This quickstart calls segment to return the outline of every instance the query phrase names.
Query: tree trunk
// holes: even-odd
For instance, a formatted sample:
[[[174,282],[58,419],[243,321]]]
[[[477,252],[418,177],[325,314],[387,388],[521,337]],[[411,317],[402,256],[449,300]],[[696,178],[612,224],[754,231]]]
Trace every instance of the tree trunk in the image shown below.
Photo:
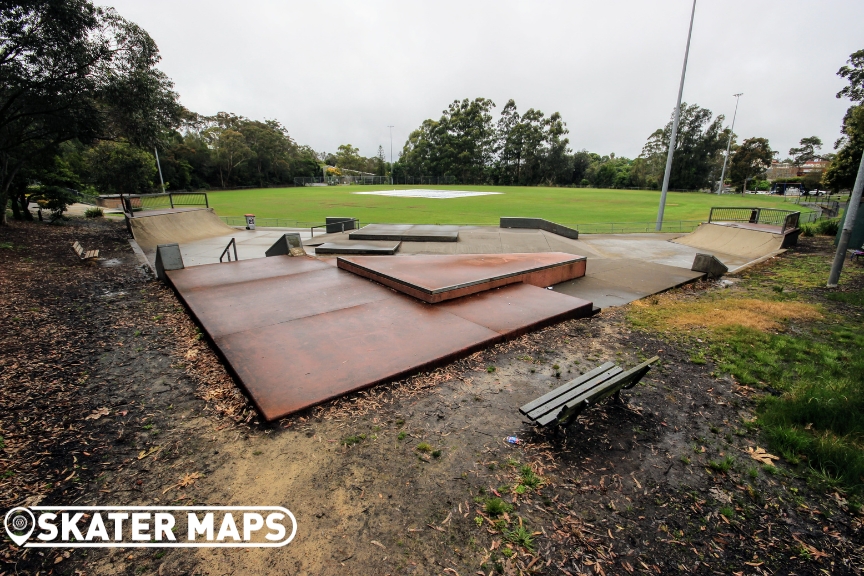
[[[2,164],[0,164],[0,225],[7,225],[7,217],[6,212],[10,197],[9,190],[13,179],[17,173],[17,167],[10,172],[9,167],[9,157],[3,154],[2,159]],[[14,212],[15,204],[13,200],[12,204]]]
[[[29,210],[29,203],[26,195],[26,191],[21,191],[17,199],[19,203],[21,212],[21,219],[28,221],[32,221],[33,217]],[[13,203],[14,205],[14,198]]]

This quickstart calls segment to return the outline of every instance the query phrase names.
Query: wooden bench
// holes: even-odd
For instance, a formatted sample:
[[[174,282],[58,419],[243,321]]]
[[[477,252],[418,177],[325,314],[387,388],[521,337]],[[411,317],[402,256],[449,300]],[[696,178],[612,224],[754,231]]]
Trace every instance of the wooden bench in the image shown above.
[[[544,426],[552,423],[564,425],[574,422],[577,416],[586,408],[613,394],[620,399],[620,389],[631,388],[642,379],[659,357],[656,356],[626,371],[612,362],[605,363],[557,388],[520,408],[520,412],[537,425]]]
[[[87,261],[97,259],[99,256],[99,250],[93,250],[85,251],[80,242],[76,241],[72,244],[72,248],[75,253],[81,261]]]

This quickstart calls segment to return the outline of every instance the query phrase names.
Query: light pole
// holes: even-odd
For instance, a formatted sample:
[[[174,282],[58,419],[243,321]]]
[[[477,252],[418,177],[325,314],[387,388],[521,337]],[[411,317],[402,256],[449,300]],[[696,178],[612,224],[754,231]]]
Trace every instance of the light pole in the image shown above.
[[[161,165],[159,159],[158,152],[158,148],[154,147],[155,156],[157,164],[160,181],[163,194],[165,193],[165,187],[161,169]]]
[[[828,288],[835,288],[838,284],[846,255],[852,231],[856,223],[858,210],[864,189],[864,154],[862,154],[857,175],[845,214],[843,227],[841,231],[835,256],[827,285]]]
[[[390,132],[390,171],[391,185],[394,185],[393,178],[393,156],[392,131],[393,125],[388,125]]]
[[[656,231],[660,232],[662,228],[663,216],[671,172],[674,149],[676,142],[677,132],[680,116],[680,110],[690,44],[695,13],[696,0],[693,0],[693,3],[684,60],[678,94],[677,103],[674,113],[666,164],[656,225]]]
[[[733,120],[727,144],[726,154],[721,172],[720,183],[718,187],[718,194],[722,193],[724,183],[726,166],[728,161],[731,147],[731,142],[733,135],[735,120],[737,116],[737,110],[740,97],[743,93],[733,94],[736,99],[735,111],[733,115]],[[745,182],[745,188],[746,186],[746,180]]]

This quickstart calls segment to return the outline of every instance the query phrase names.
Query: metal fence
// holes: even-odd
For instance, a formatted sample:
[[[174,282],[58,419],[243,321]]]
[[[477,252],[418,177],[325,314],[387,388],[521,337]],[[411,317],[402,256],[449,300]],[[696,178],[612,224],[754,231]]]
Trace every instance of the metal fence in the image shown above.
[[[798,227],[801,213],[797,211],[752,207],[712,207],[709,216],[709,222],[741,222],[777,226],[781,227],[781,233]]]
[[[577,230],[582,234],[613,234],[636,233],[655,233],[656,221],[650,222],[606,222],[584,223],[557,223]],[[319,222],[313,222],[282,218],[264,218],[256,217],[256,227],[263,228],[318,228],[326,225]],[[702,222],[698,220],[664,220],[661,232],[667,233],[690,232],[697,228]],[[245,227],[247,223],[244,216],[219,216],[228,226]],[[470,226],[495,226],[495,223],[447,223],[447,225]],[[377,224],[395,224],[378,222]]]
[[[164,209],[181,207],[198,206],[209,207],[209,202],[206,193],[195,192],[197,193],[166,193],[142,195],[121,195],[119,198],[122,206],[125,211],[139,211]],[[111,197],[105,197],[104,200],[111,200]]]
[[[561,224],[578,230],[580,234],[614,234],[637,233],[651,233],[656,232],[656,221],[649,222],[606,222],[575,224],[568,224]],[[678,232],[684,233],[694,231],[702,222],[698,220],[664,220],[661,232],[665,233]]]
[[[385,185],[389,184],[398,185],[454,185],[458,183],[456,178],[452,176],[408,176],[391,178],[390,176],[356,175],[345,175],[336,177],[294,177],[295,186],[329,186],[354,184],[359,185]]]
[[[349,185],[353,184],[360,185],[385,185],[390,183],[390,177],[386,176],[360,175],[344,175],[336,177],[294,177],[294,184],[297,186],[322,186]]]
[[[301,221],[295,219],[277,218],[266,218],[256,217],[256,227],[289,228],[308,228],[322,224],[321,222]],[[219,218],[229,226],[246,226],[246,220],[244,216],[220,216]]]

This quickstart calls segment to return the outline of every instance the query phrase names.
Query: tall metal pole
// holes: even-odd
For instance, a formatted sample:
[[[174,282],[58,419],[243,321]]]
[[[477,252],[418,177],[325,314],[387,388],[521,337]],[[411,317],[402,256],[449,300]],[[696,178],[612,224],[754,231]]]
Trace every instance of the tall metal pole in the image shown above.
[[[165,187],[161,169],[161,165],[159,159],[158,153],[158,149],[154,147],[155,156],[157,163],[158,172],[159,172],[161,186],[163,194],[165,193]]]
[[[832,288],[837,287],[848,247],[852,231],[857,219],[857,214],[858,208],[861,202],[862,192],[864,188],[864,153],[862,157],[859,167],[856,179],[846,212],[844,222],[828,282],[827,287]]]
[[[735,120],[737,116],[737,110],[740,97],[743,93],[733,94],[736,99],[735,111],[733,115],[733,120],[727,144],[726,154],[724,158],[724,161],[721,173],[720,182],[718,186],[718,194],[721,194],[724,185],[725,177],[725,172],[730,153],[732,136],[733,138]]]
[[[389,125],[388,127],[390,130],[390,171],[391,185],[393,185],[393,152],[392,135],[392,131],[393,125]]]
[[[678,94],[677,103],[674,113],[663,183],[661,192],[661,196],[656,225],[656,231],[660,232],[662,228],[663,216],[671,172],[674,149],[676,142],[677,132],[680,116],[680,110],[687,64],[693,24],[695,13],[696,0],[693,0],[693,3],[684,60]]]

